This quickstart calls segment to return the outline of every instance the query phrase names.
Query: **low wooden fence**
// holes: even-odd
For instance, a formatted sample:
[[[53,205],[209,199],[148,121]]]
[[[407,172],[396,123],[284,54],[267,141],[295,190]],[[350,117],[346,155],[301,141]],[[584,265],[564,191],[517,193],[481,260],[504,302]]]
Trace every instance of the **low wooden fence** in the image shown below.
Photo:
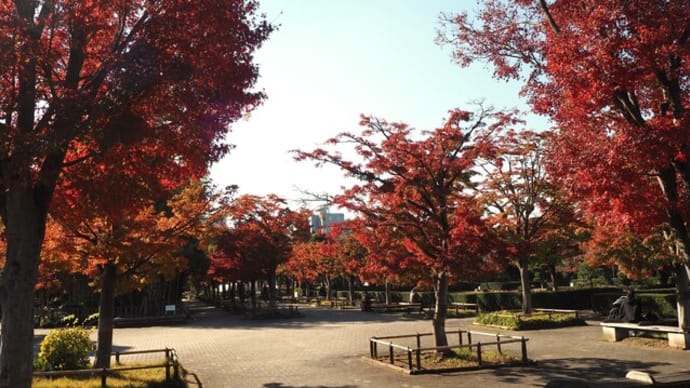
[[[170,381],[173,378],[179,381],[181,372],[183,377],[191,376],[194,380],[190,382],[195,384],[200,388],[204,388],[197,375],[186,370],[181,365],[174,349],[170,348],[162,349],[118,352],[113,352],[116,364],[121,365],[120,361],[120,357],[130,355],[161,353],[165,353],[165,362],[161,365],[148,365],[125,367],[84,369],[72,370],[56,371],[34,372],[32,376],[37,377],[52,378],[82,376],[100,376],[102,388],[107,388],[107,378],[117,373],[136,370],[165,368],[166,381]]]
[[[403,353],[407,356],[406,364],[411,372],[422,370],[421,359],[421,353],[424,352],[467,348],[470,352],[475,351],[478,365],[481,369],[483,365],[482,354],[488,347],[495,347],[498,354],[503,354],[503,350],[502,346],[513,343],[520,343],[521,363],[524,364],[530,363],[527,356],[527,343],[528,339],[523,336],[515,336],[493,333],[458,329],[457,331],[446,331],[446,335],[452,335],[457,334],[458,341],[458,345],[438,347],[422,347],[422,337],[434,335],[431,333],[418,333],[410,335],[404,335],[377,337],[370,337],[370,358],[378,360],[379,356],[379,345],[387,348],[388,353],[387,357],[391,365],[395,363],[395,354],[396,350]],[[409,339],[416,338],[416,347],[393,344],[392,339]],[[492,340],[484,341],[476,341],[477,337],[490,338]]]

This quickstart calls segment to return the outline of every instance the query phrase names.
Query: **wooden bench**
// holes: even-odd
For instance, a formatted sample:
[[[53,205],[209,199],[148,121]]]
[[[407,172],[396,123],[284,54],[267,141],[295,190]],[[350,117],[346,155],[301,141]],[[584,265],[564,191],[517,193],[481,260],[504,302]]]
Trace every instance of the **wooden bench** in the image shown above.
[[[458,314],[460,307],[464,311],[471,309],[475,311],[475,313],[479,313],[478,306],[476,303],[459,302],[451,302],[449,306],[450,307],[454,307],[456,315],[457,314]]]
[[[335,308],[341,308],[341,309],[345,308],[348,304],[348,298],[346,297],[337,297],[332,299],[332,307]]]
[[[630,336],[630,332],[642,331],[653,332],[666,333],[670,347],[682,349],[687,349],[690,344],[690,332],[685,332],[681,329],[675,326],[657,325],[641,325],[636,323],[614,322],[602,322],[601,325],[603,332],[603,336],[610,342],[615,342]]]
[[[391,312],[400,311],[411,312],[415,310],[421,310],[421,303],[400,303],[398,304],[372,304],[372,310],[378,312]]]

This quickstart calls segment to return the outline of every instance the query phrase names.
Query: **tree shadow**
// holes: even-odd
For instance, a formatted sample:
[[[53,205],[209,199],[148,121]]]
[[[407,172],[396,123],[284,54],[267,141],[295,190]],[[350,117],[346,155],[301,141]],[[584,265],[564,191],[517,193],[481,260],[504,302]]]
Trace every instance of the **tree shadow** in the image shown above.
[[[192,319],[186,322],[183,326],[198,328],[236,328],[240,329],[251,328],[290,328],[299,329],[308,328],[325,324],[338,323],[354,323],[358,322],[375,323],[383,323],[404,321],[413,319],[406,318],[399,314],[385,314],[369,312],[362,312],[358,310],[350,309],[343,310],[326,308],[299,306],[300,315],[273,319],[248,319],[242,314],[231,313],[218,308],[211,308],[196,312],[192,314]]]
[[[589,387],[597,387],[601,388],[608,387],[635,386],[640,385],[625,378],[626,372],[632,369],[648,372],[654,372],[654,368],[669,363],[663,363],[636,361],[624,361],[615,359],[597,358],[563,358],[539,361],[533,366],[522,368],[502,368],[494,370],[494,374],[501,382],[518,384],[528,378],[541,380],[541,386],[555,381],[570,382],[584,382]]]
[[[263,388],[356,388],[359,386],[351,385],[328,386],[322,385],[315,386],[309,385],[300,386],[286,385],[282,384],[284,383],[280,383],[270,382],[272,383],[267,383],[263,385]]]

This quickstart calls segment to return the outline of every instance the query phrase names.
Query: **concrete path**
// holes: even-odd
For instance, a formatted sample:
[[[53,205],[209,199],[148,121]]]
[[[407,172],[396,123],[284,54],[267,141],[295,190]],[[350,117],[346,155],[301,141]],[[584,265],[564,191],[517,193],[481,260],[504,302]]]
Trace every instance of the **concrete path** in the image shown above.
[[[648,348],[602,341],[600,328],[595,321],[590,326],[514,333],[529,338],[528,356],[538,362],[533,366],[448,374],[410,376],[367,361],[369,337],[432,331],[430,321],[406,320],[398,314],[363,313],[359,311],[303,308],[304,317],[277,321],[250,321],[214,308],[194,305],[194,319],[183,326],[115,329],[114,340],[116,350],[136,350],[169,347],[175,348],[184,366],[198,374],[206,388],[346,388],[389,387],[428,388],[435,387],[540,387],[553,380],[572,380],[587,381],[590,387],[624,387],[626,370],[634,369],[657,373],[690,370],[690,351]],[[447,329],[464,328],[487,331],[471,326],[472,319],[449,319]]]

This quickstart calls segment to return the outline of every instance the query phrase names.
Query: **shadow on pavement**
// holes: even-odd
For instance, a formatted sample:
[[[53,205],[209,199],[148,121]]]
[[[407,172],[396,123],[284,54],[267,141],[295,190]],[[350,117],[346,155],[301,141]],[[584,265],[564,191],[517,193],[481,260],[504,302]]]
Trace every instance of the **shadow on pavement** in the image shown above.
[[[357,386],[353,385],[331,386],[326,386],[322,385],[314,386],[308,385],[310,386],[299,386],[285,385],[281,383],[267,383],[263,385],[263,388],[357,388]]]
[[[300,307],[299,311],[302,316],[289,317],[274,319],[246,319],[243,314],[235,314],[213,307],[208,307],[189,309],[193,319],[186,322],[184,326],[196,328],[236,328],[240,329],[255,328],[288,328],[300,329],[327,324],[344,324],[360,322],[377,323],[399,322],[412,319],[404,317],[400,314],[382,314],[370,312],[362,312],[358,310],[343,310],[324,308]]]
[[[538,361],[534,366],[523,368],[508,368],[498,369],[494,372],[494,376],[504,383],[513,383],[518,384],[526,379],[537,377],[544,384],[557,380],[564,381],[583,381],[590,387],[600,387],[623,386],[633,382],[625,379],[626,372],[632,369],[650,371],[656,366],[669,365],[665,363],[659,363],[636,361],[625,361],[601,358],[563,358]]]

